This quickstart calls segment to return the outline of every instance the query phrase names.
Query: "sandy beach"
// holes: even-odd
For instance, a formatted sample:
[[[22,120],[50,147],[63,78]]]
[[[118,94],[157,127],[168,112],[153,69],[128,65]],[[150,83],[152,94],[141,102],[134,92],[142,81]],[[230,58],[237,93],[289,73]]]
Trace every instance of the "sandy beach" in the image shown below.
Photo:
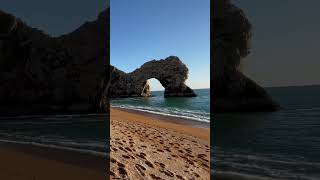
[[[200,128],[185,124],[161,120],[157,116],[131,112],[119,109],[111,108],[110,113],[110,126],[111,130],[110,151],[110,178],[113,179],[210,179],[210,132],[209,128]]]
[[[90,179],[95,180],[102,179],[106,179],[105,167],[105,158],[87,154],[80,153],[72,151],[62,150],[35,146],[6,143],[0,143],[0,180],[58,180],[68,180],[72,179],[77,180],[86,180]]]

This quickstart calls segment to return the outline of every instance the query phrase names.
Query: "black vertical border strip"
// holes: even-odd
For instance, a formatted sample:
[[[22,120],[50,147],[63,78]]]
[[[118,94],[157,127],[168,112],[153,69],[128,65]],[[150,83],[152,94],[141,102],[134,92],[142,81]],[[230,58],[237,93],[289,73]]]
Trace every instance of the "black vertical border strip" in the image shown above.
[[[214,89],[212,81],[214,77],[213,76],[213,71],[212,73],[213,67],[213,60],[214,62],[213,55],[213,50],[214,44],[213,35],[214,31],[213,22],[213,5],[215,0],[210,0],[210,179],[216,179],[215,176],[215,169],[216,165],[214,161],[215,157],[215,148],[214,150],[216,140],[217,138],[214,134],[215,130],[214,127],[214,123],[212,123],[216,120],[213,117],[213,100],[215,100],[211,97],[213,97]]]
[[[109,89],[107,86],[107,100],[108,105],[106,111],[107,112],[106,117],[105,125],[106,143],[106,158],[104,162],[104,168],[106,165],[106,169],[104,169],[104,174],[106,174],[106,179],[110,179],[110,141],[110,102],[109,93]],[[110,0],[109,1],[107,12],[107,27],[104,28],[107,28],[106,40],[107,46],[108,48],[106,49],[107,53],[105,64],[105,69],[106,73],[105,73],[107,85],[109,81],[110,83],[110,19],[111,21],[110,14]]]

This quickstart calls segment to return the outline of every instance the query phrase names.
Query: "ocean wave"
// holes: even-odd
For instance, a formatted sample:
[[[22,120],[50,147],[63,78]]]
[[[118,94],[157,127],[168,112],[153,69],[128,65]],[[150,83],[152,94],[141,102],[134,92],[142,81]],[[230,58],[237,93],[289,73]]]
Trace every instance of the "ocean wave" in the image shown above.
[[[12,116],[7,116],[9,117],[2,116],[1,115],[0,120],[13,119],[19,119],[17,120],[26,119],[35,119],[33,118],[39,119],[44,118],[48,118],[52,119],[57,118],[61,119],[62,118],[67,118],[82,117],[105,117],[106,115],[106,113],[93,113],[89,114],[65,114],[47,115],[30,115]]]
[[[96,151],[87,149],[82,149],[71,147],[62,146],[51,144],[47,144],[34,142],[18,141],[14,140],[10,140],[0,139],[0,142],[7,143],[19,144],[30,145],[42,147],[52,148],[66,150],[80,152],[94,155],[99,156],[106,157],[107,155],[107,153],[105,152]]]
[[[0,142],[14,143],[19,144],[25,144],[45,147],[61,149],[76,151],[96,155],[102,156],[106,156],[107,143],[105,140],[105,143],[101,141],[96,140],[73,140],[60,136],[41,136],[35,137],[18,134],[14,134],[2,133],[0,135]]]
[[[111,104],[111,107],[114,107],[127,109],[140,111],[155,114],[172,117],[182,118],[190,120],[199,121],[203,122],[210,123],[210,113],[202,111],[192,110],[183,109],[177,108],[154,107],[144,106],[121,105],[117,104]]]
[[[8,123],[6,124],[13,125],[50,125],[60,125],[76,123],[92,123],[103,122],[107,121],[104,119],[99,120],[83,119],[43,119],[29,120],[31,119],[21,120],[21,119],[17,121],[12,120],[1,122],[2,125]]]
[[[233,179],[239,179],[235,177],[242,177],[240,179],[276,179],[309,180],[320,179],[320,173],[317,171],[320,170],[320,163],[316,162],[311,162],[307,160],[303,157],[297,157],[299,156],[292,157],[275,154],[257,154],[246,152],[241,152],[237,150],[222,151],[218,148],[215,148],[214,156],[211,157],[211,161],[215,163],[217,171],[213,173],[221,173],[227,177],[234,177]],[[306,169],[312,170],[307,172],[306,174]]]
[[[319,180],[319,177],[314,177],[307,175],[297,175],[295,174],[289,175],[285,177],[273,177],[258,175],[253,175],[242,173],[235,172],[229,171],[219,171],[214,173],[213,177],[217,177],[217,179],[226,179],[245,180]]]

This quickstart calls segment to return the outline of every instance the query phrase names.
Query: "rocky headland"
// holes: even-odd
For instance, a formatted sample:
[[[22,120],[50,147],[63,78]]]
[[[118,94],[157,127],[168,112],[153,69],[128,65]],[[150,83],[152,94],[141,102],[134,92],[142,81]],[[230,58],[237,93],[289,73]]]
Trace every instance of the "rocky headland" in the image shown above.
[[[240,68],[240,64],[249,53],[250,47],[250,41],[252,34],[251,30],[252,26],[242,10],[230,3],[230,0],[215,0],[213,6],[211,17],[212,28],[211,39],[212,73],[212,79],[213,95],[212,93],[213,112],[232,112],[255,111],[274,111],[279,107],[271,98],[264,89],[243,74]]]
[[[20,19],[10,14],[0,11],[0,100],[0,112],[1,116],[12,115],[37,114],[60,113],[77,113],[100,112],[105,110],[108,106],[108,102],[105,95],[109,71],[108,61],[109,55],[109,41],[109,9],[100,13],[95,21],[87,22],[71,33],[57,37],[52,37],[45,33],[37,29],[30,27]]]

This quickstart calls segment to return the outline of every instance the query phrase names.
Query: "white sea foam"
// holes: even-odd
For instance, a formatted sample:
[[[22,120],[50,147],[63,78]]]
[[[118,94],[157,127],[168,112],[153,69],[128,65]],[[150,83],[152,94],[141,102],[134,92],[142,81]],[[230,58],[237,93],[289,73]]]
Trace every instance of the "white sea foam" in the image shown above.
[[[52,144],[48,144],[35,142],[24,141],[14,140],[10,140],[0,139],[0,142],[8,143],[21,144],[37,146],[41,147],[45,147],[59,149],[73,151],[85,153],[94,155],[99,156],[107,157],[107,153],[105,152],[97,151],[88,149],[84,149],[71,147],[56,145]]]
[[[25,135],[20,132],[12,133],[10,133],[0,132],[0,142],[7,142],[21,144],[27,144],[46,147],[47,147],[70,150],[82,152],[99,155],[104,155],[106,151],[107,147],[106,145],[108,140],[104,141],[97,139],[70,139],[70,138],[59,135],[51,135],[33,136]]]
[[[99,120],[75,119],[63,119],[59,118],[59,120],[56,120],[49,118],[48,119],[28,120],[12,121],[0,122],[3,124],[7,123],[11,125],[22,125],[20,126],[27,125],[49,125],[49,124],[53,125],[57,125],[62,124],[60,125],[67,124],[75,123],[88,122],[92,123],[99,122],[103,122],[107,120],[103,119]]]
[[[192,110],[183,109],[177,108],[155,107],[143,106],[123,105],[115,104],[111,104],[111,107],[114,107],[127,109],[134,110],[156,114],[165,116],[182,118],[190,120],[198,121],[203,122],[210,123],[210,113],[202,111]]]
[[[319,179],[320,175],[312,174],[308,175],[304,173],[304,168],[315,169],[320,168],[320,163],[314,162],[306,161],[304,157],[297,157],[299,156],[291,157],[283,156],[272,154],[254,154],[247,152],[241,152],[238,150],[229,150],[228,152],[222,151],[218,148],[215,148],[214,154],[215,155],[211,157],[211,161],[218,165],[217,167],[217,171],[221,176],[236,179],[253,179],[251,180],[260,179],[277,179],[308,180],[312,180]]]
[[[29,115],[13,116],[7,116],[9,117],[2,116],[0,119],[25,119],[42,118],[65,118],[82,117],[94,117],[105,116],[108,114],[104,113],[91,113],[89,114],[63,114],[47,115]]]

